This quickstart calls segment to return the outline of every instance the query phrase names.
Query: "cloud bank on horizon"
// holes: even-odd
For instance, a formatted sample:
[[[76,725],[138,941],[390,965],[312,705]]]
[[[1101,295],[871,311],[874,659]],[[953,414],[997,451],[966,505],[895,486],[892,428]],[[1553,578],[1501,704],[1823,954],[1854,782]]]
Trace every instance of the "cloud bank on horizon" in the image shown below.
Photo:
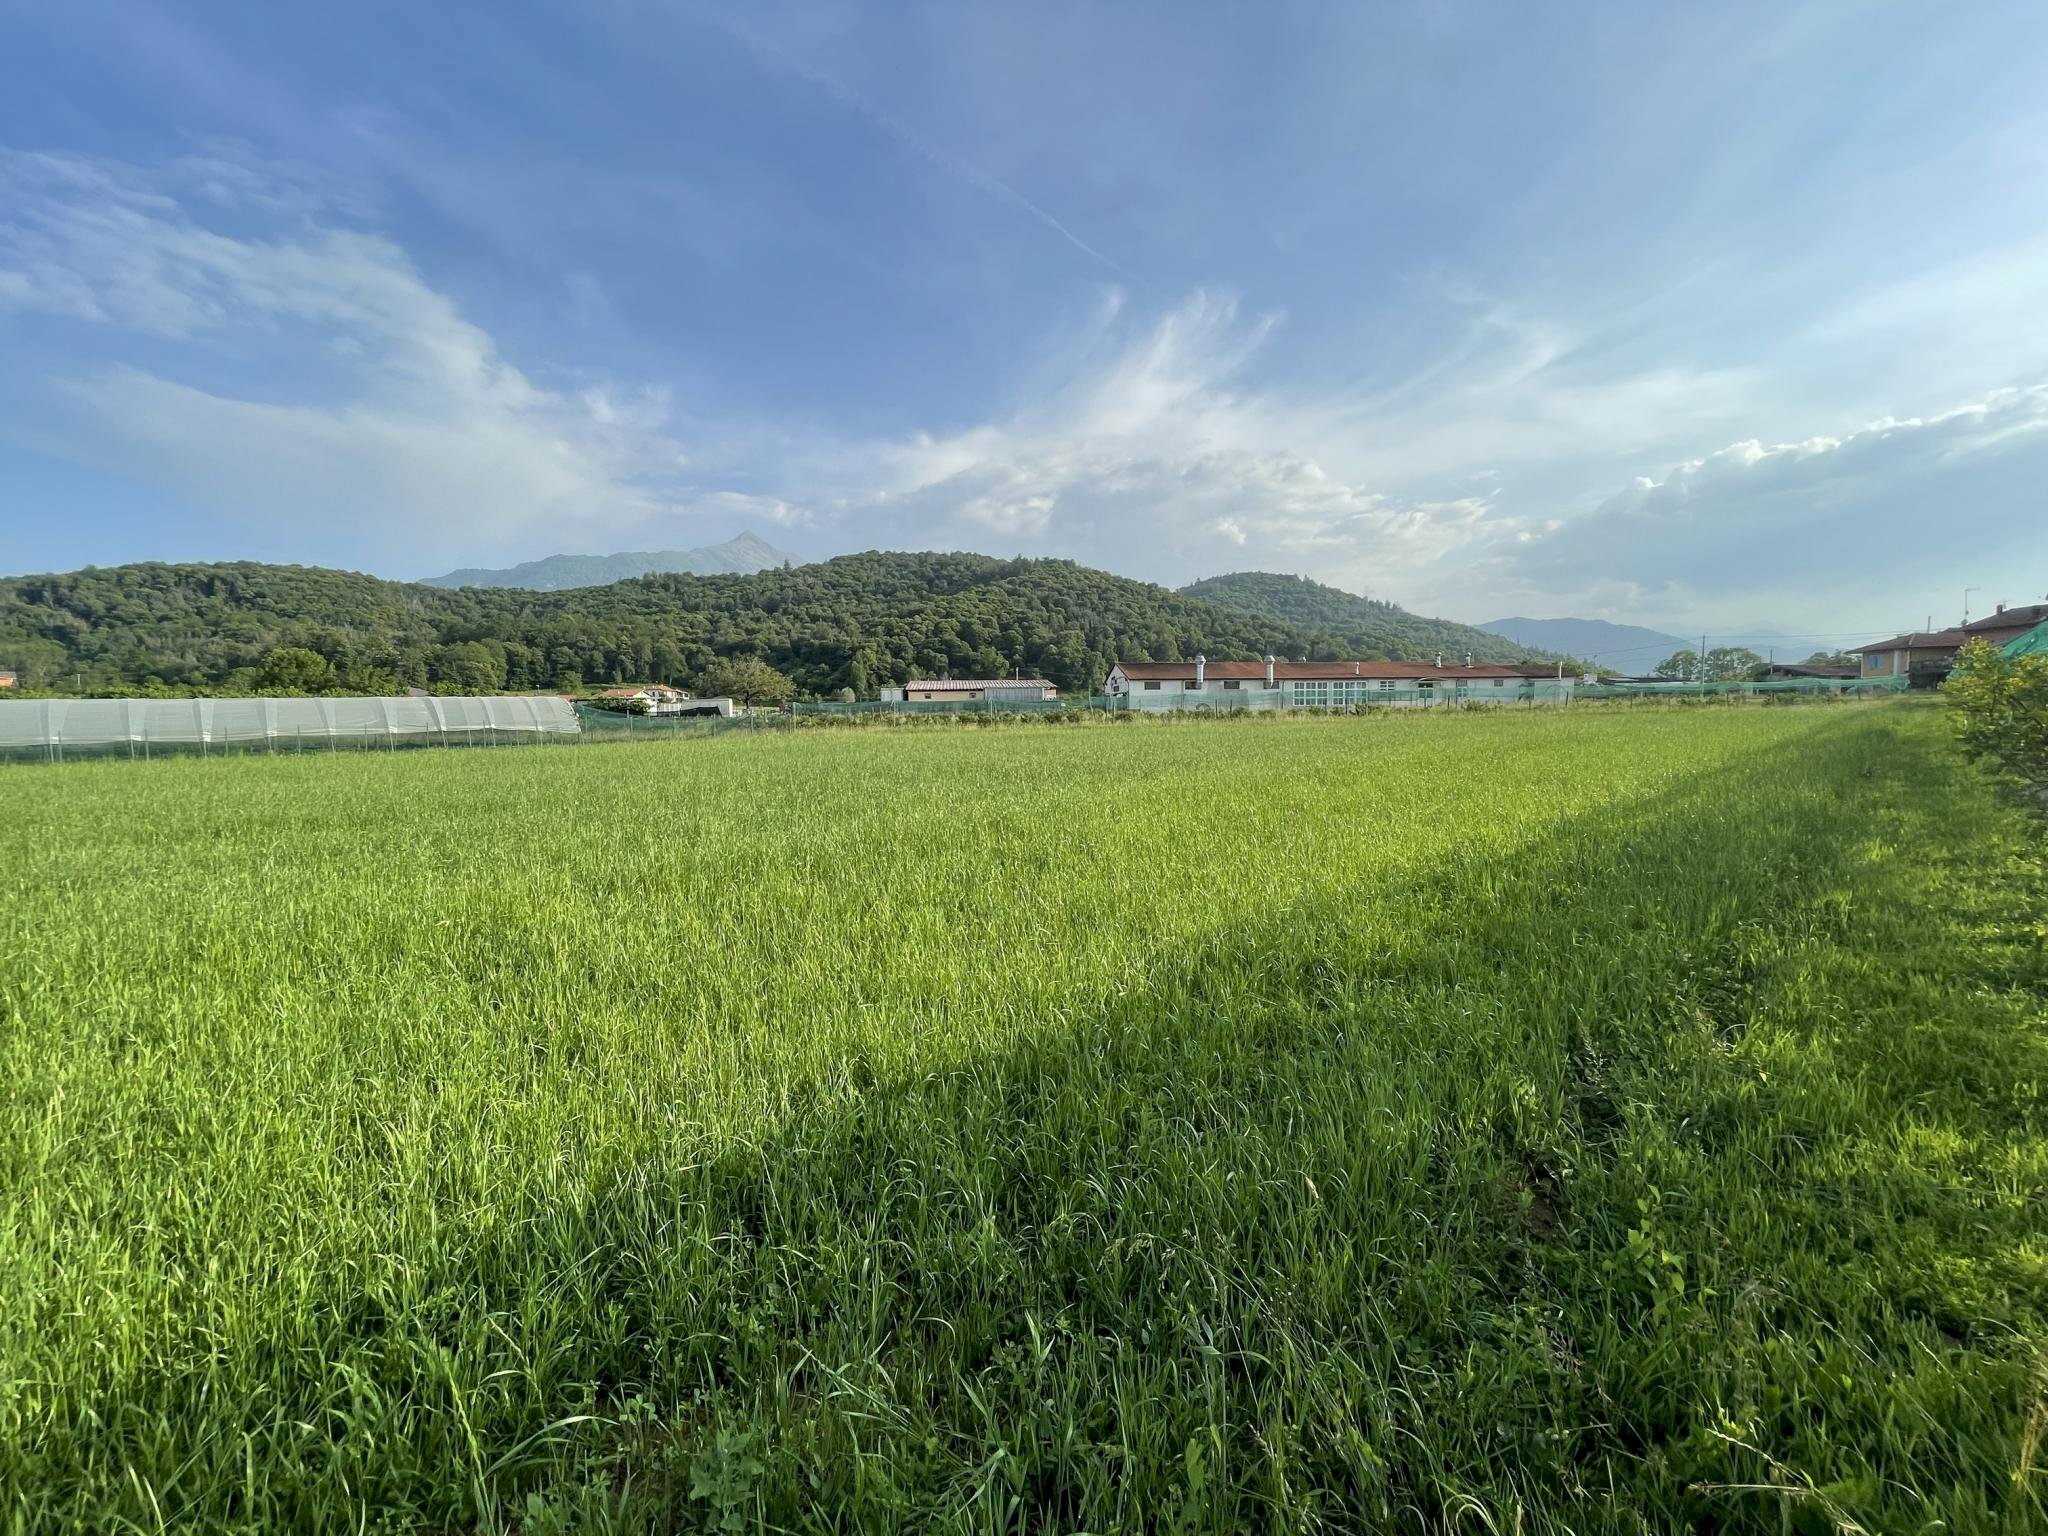
[[[444,566],[705,542],[751,527],[806,556],[888,546],[1060,555],[1170,584],[1232,568],[1284,569],[1464,619],[1572,613],[1684,629],[1874,631],[2048,590],[2047,119],[2026,64],[2048,40],[2048,13],[1899,6],[1625,7],[1563,23],[1508,6],[1282,7],[1197,19],[1175,11],[756,8],[742,32],[711,10],[623,6],[523,16],[458,6],[197,22],[165,6],[84,4],[22,13],[0,72],[0,507],[15,571],[150,558],[287,558],[415,576]]]

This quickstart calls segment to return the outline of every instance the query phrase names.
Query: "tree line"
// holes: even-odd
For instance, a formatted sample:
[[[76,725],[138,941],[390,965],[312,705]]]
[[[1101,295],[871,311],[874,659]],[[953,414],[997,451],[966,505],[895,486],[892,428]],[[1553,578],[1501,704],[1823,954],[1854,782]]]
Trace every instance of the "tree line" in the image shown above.
[[[660,682],[702,693],[720,663],[752,660],[786,675],[800,695],[823,697],[847,688],[862,697],[912,676],[1041,674],[1067,692],[1097,692],[1115,660],[1182,660],[1193,655],[1402,658],[1428,652],[1415,628],[1439,625],[1387,605],[1341,626],[1303,624],[1220,605],[1068,562],[948,554],[874,552],[745,575],[664,574],[560,593],[498,588],[441,589],[317,567],[254,564],[142,564],[0,580],[0,665],[17,668],[27,689],[98,693],[510,692]],[[1481,659],[1521,659],[1535,653],[1477,630],[1456,629]]]
[[[1659,679],[1690,682],[1717,682],[1758,680],[1768,672],[1770,663],[1753,649],[1737,646],[1711,648],[1703,655],[1690,648],[1678,650],[1659,663],[1651,674]],[[1815,651],[1800,665],[1860,667],[1860,657],[1853,653],[1838,651]]]

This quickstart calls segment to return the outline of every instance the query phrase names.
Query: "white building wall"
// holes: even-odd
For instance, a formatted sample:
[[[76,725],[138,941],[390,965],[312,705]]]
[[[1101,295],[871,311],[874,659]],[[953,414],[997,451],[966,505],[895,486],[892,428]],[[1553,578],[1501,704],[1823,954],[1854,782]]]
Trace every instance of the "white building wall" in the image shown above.
[[[1510,678],[1496,687],[1492,678],[1467,679],[1461,688],[1456,678],[1437,679],[1429,689],[1419,688],[1420,679],[1394,679],[1392,687],[1382,687],[1383,679],[1281,680],[1269,691],[1260,679],[1244,680],[1238,689],[1225,689],[1212,677],[1203,689],[1192,689],[1180,680],[1161,680],[1157,689],[1148,689],[1142,680],[1128,683],[1127,703],[1134,709],[1229,708],[1267,709],[1377,707],[1429,707],[1446,704],[1519,704],[1561,701],[1570,698],[1574,680]]]

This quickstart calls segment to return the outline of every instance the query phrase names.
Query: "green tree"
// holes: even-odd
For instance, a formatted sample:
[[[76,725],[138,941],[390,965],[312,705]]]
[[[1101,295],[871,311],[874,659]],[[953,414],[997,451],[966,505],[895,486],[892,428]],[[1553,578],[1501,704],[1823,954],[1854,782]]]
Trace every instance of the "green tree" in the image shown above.
[[[375,697],[392,697],[405,693],[405,686],[394,672],[375,666],[358,663],[350,669],[344,685],[349,693]]]
[[[1676,681],[1692,681],[1698,679],[1700,671],[1700,658],[1698,653],[1690,649],[1681,649],[1658,663],[1653,674],[1657,678]]]
[[[2021,775],[2036,782],[2048,782],[2048,655],[2036,654],[2010,659],[1985,641],[1973,640],[1961,649],[1941,691],[1955,708],[1958,732],[1965,750],[1974,756],[1994,758]]]
[[[325,656],[304,647],[281,647],[268,651],[255,672],[254,691],[261,695],[315,695],[329,692],[335,685],[335,669]]]
[[[1706,679],[1710,681],[1729,681],[1749,679],[1761,672],[1766,666],[1764,658],[1753,650],[1745,647],[1716,647],[1708,651],[1704,665]]]
[[[504,646],[499,642],[471,641],[444,647],[432,658],[431,671],[435,683],[466,693],[501,693],[506,685],[506,659]]]
[[[795,682],[786,675],[756,658],[741,657],[722,660],[709,668],[700,680],[699,691],[711,696],[726,696],[743,705],[778,704],[792,699],[797,691]]]

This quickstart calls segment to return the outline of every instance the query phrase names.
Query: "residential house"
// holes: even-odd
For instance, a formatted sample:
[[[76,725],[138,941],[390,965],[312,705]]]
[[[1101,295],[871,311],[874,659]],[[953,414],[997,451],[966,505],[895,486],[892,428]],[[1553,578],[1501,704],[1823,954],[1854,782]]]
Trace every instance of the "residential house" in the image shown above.
[[[2048,601],[2012,608],[2000,603],[1992,615],[1963,625],[1961,630],[1970,640],[1982,640],[1996,648],[2001,648],[2048,620]]]
[[[692,698],[687,692],[665,685],[654,684],[608,688],[600,691],[597,698],[614,706],[639,702],[644,704],[648,715],[675,715],[684,713],[684,706]]]
[[[1861,674],[1862,678],[1906,677],[1916,686],[1933,686],[1946,676],[1956,653],[1969,637],[1960,626],[1937,631],[1909,633],[1854,649],[1862,657]]]
[[[18,676],[16,672],[11,670],[0,670],[0,689],[11,689],[18,686]]]
[[[1262,661],[1209,661],[1203,656],[1180,662],[1118,662],[1109,672],[1105,692],[1132,708],[1214,707],[1291,708],[1395,704],[1515,702],[1569,697],[1576,680],[1544,665],[1430,661],[1282,661],[1269,655]]]

